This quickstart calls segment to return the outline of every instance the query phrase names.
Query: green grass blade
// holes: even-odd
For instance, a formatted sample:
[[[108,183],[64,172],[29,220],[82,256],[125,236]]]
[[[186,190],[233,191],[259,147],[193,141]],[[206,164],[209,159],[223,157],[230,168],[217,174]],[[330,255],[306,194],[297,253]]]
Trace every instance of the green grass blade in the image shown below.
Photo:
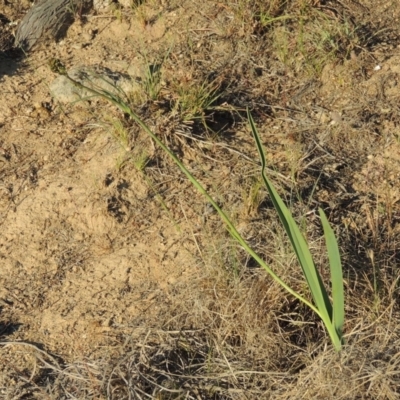
[[[325,287],[313,261],[307,242],[301,232],[288,209],[273,186],[265,175],[266,161],[265,155],[261,141],[253,119],[248,109],[248,118],[260,157],[262,166],[262,177],[283,226],[289,238],[301,267],[310,290],[319,315],[323,321],[326,328],[337,351],[340,350],[342,342],[341,330],[336,329],[336,327],[333,323],[333,308]],[[338,279],[339,272],[335,271],[335,279]],[[336,258],[333,247],[329,249]],[[337,318],[340,320],[341,316],[339,311]],[[341,278],[341,269],[340,271],[340,280]],[[337,290],[336,284],[335,289]]]
[[[273,186],[265,175],[266,161],[265,155],[261,141],[253,119],[249,112],[248,116],[253,134],[262,164],[262,178],[269,193],[274,206],[278,214],[282,224],[291,242],[293,248],[299,261],[305,277],[309,286],[315,303],[322,313],[325,309],[331,320],[332,314],[332,308],[327,293],[317,270],[315,267],[309,248],[305,239],[286,206]]]
[[[342,338],[345,314],[344,309],[344,299],[343,276],[341,260],[338,244],[334,233],[323,210],[319,208],[319,212],[323,228],[326,245],[328,253],[330,268],[332,289],[333,309],[333,324],[340,338]]]

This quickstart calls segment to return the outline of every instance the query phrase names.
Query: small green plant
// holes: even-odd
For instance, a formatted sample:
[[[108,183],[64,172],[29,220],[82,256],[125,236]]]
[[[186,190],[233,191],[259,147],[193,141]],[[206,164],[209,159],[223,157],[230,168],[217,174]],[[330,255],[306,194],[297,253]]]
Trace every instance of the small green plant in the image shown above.
[[[143,172],[145,169],[149,161],[149,157],[148,153],[145,149],[141,149],[133,160],[133,164],[135,167],[139,172]]]
[[[112,131],[111,132],[113,136],[118,142],[125,151],[129,151],[130,149],[130,135],[128,131],[121,121],[117,119],[110,119],[109,121],[112,127]]]
[[[96,90],[87,87],[69,77],[65,67],[59,60],[50,60],[50,66],[52,71],[65,76],[78,88],[87,90],[93,94],[101,97],[115,105],[124,113],[132,118],[172,159],[193,185],[207,200],[215,209],[225,224],[227,231],[256,262],[269,273],[269,275],[287,291],[315,312],[322,320],[336,350],[340,351],[343,341],[344,309],[344,296],[341,260],[336,237],[323,211],[319,209],[327,250],[331,275],[332,293],[332,304],[329,298],[328,293],[316,268],[307,243],[290,212],[265,174],[266,160],[262,144],[252,116],[248,110],[248,118],[261,161],[261,175],[285,231],[289,238],[304,275],[312,296],[314,304],[297,292],[281,279],[261,258],[248,244],[243,238],[227,215],[172,151],[161,141],[121,97],[105,90]]]
[[[210,110],[212,106],[221,95],[219,92],[220,85],[216,82],[205,82],[200,85],[192,84],[194,83],[180,84],[176,89],[177,96],[175,103],[175,109],[178,110],[181,115],[183,120],[192,120],[198,118],[204,122],[205,115],[205,111]]]
[[[110,4],[110,11],[112,11],[112,15],[118,20],[116,21],[122,22],[123,20],[123,11],[121,5],[118,3],[114,2]]]
[[[324,67],[329,63],[347,59],[353,49],[359,45],[358,30],[348,20],[339,21],[333,20],[323,12],[318,11],[314,8],[310,9],[306,7],[294,15],[281,15],[275,18],[271,18],[268,13],[260,13],[259,20],[262,27],[266,27],[272,24],[276,25],[272,31],[272,44],[275,53],[282,63],[299,72],[305,72],[309,76],[320,75]]]
[[[250,216],[256,214],[260,205],[262,201],[262,196],[261,192],[262,184],[261,180],[257,178],[257,179],[253,177],[250,183],[250,187],[245,191],[243,193],[244,212],[246,216]]]
[[[161,70],[162,64],[156,64],[150,65],[152,64],[147,63],[146,67],[145,76],[142,83],[144,91],[150,100],[154,101],[158,99],[160,93],[161,87]]]
[[[276,17],[271,16],[269,13],[261,12],[260,12],[258,16],[260,23],[262,27],[265,27],[274,23],[287,20],[294,19],[296,18],[296,16],[290,15],[283,15]]]
[[[146,53],[141,54],[145,62],[144,72],[144,76],[141,82],[142,89],[147,99],[151,101],[155,101],[159,100],[160,92],[162,88],[162,68],[169,56],[172,46],[167,50],[167,51],[162,59],[150,62]]]

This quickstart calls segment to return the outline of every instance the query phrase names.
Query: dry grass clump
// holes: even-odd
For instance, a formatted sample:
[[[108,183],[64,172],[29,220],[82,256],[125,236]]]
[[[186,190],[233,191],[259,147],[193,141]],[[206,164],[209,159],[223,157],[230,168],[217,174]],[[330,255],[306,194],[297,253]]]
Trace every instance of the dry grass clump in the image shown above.
[[[132,321],[117,341],[96,352],[96,356],[67,363],[41,350],[39,346],[11,342],[2,344],[2,358],[13,362],[2,366],[2,378],[7,382],[14,376],[18,383],[12,388],[3,386],[2,395],[6,398],[21,397],[24,392],[34,398],[58,399],[63,397],[80,398],[126,399],[131,398],[178,399],[182,398],[223,399],[272,398],[283,399],[296,397],[301,399],[324,398],[355,399],[360,398],[395,399],[400,385],[398,348],[400,327],[396,322],[399,314],[394,308],[383,310],[375,321],[368,321],[368,314],[352,309],[354,293],[349,293],[348,299],[350,318],[347,325],[347,344],[339,355],[325,344],[320,333],[322,326],[304,314],[298,304],[283,296],[282,290],[259,270],[243,270],[233,273],[204,265],[196,267],[191,280],[176,287],[166,302],[152,316]],[[19,353],[24,357],[25,371],[12,370]]]

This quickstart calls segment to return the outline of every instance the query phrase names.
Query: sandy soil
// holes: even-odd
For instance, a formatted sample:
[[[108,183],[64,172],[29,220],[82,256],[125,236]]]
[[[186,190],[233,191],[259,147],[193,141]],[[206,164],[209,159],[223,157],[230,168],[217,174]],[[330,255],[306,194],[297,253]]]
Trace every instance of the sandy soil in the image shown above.
[[[4,71],[2,87],[4,95],[1,105],[2,187],[2,222],[1,251],[4,262],[1,274],[2,298],[10,301],[22,313],[18,316],[14,313],[13,319],[30,330],[30,341],[43,342],[43,336],[54,351],[76,352],[75,346],[89,350],[108,335],[112,324],[124,324],[155,305],[160,294],[167,295],[169,284],[183,275],[187,275],[194,266],[188,250],[182,244],[182,236],[165,216],[141,174],[131,170],[122,171],[118,164],[124,156],[121,146],[101,125],[103,119],[117,117],[118,113],[99,101],[93,109],[81,104],[61,109],[52,99],[47,87],[54,78],[46,62],[52,56],[57,56],[69,64],[101,65],[123,73],[138,61],[135,47],[145,43],[149,53],[160,49],[159,41],[166,33],[166,24],[173,24],[178,14],[161,8],[164,17],[147,29],[134,20],[121,22],[108,12],[89,16],[86,23],[74,23],[61,43],[52,43],[32,52],[26,65],[16,74]],[[151,142],[142,144],[151,152]]]
[[[222,74],[236,76],[248,67],[230,38],[229,6],[209,2],[200,13],[191,1],[172,2],[154,1],[142,5],[139,12],[115,5],[76,19],[61,42],[45,41],[24,57],[0,54],[0,222],[1,226],[0,245],[0,334],[6,341],[21,341],[32,344],[34,349],[2,347],[0,358],[12,368],[0,380],[2,388],[11,387],[17,370],[29,380],[36,361],[37,347],[62,359],[64,363],[97,357],[105,352],[113,353],[135,326],[151,326],[150,321],[169,304],[175,304],[178,289],[197,279],[202,273],[205,248],[214,241],[213,231],[224,234],[215,215],[208,216],[205,202],[175,168],[167,165],[156,146],[114,107],[99,98],[73,104],[59,104],[48,89],[56,76],[49,69],[48,60],[54,57],[63,60],[68,68],[83,65],[98,65],[122,73],[142,75],[147,62],[160,62],[168,56],[162,70],[164,87],[175,80],[190,81],[196,74],[194,66],[204,54],[203,67],[216,65]],[[341,63],[333,62],[325,65],[318,82],[298,81],[288,93],[260,83],[267,75],[272,83],[282,71],[266,70],[262,60],[254,61],[253,72],[242,79],[253,80],[247,93],[238,89],[230,105],[243,107],[248,99],[267,99],[257,115],[262,131],[282,185],[294,167],[303,178],[298,192],[309,193],[320,173],[324,178],[315,190],[315,201],[327,205],[332,214],[339,209],[337,221],[350,239],[359,230],[379,231],[378,223],[399,234],[400,165],[398,101],[399,97],[400,49],[388,43],[367,54],[364,50]],[[229,134],[204,144],[181,145],[184,135],[171,139],[171,133],[189,134],[194,124],[179,122],[162,110],[146,106],[141,109],[151,127],[163,138],[167,138],[183,160],[206,181],[210,190],[235,206],[238,202],[237,194],[226,195],[249,171],[256,171],[256,154],[245,124],[230,121]],[[253,241],[257,233],[253,212],[236,207],[238,227]],[[0,12],[12,20],[19,20],[29,5],[27,0],[17,5],[0,3]],[[128,134],[127,142],[118,137],[115,121],[120,121]],[[148,161],[145,174],[134,165],[143,154]],[[299,136],[312,125],[318,132],[312,139]],[[380,219],[380,199],[390,210],[390,216]],[[236,174],[235,166],[247,159],[254,160]],[[236,27],[235,38],[247,35],[246,27]],[[209,166],[202,164],[205,158],[222,157]],[[193,46],[193,55],[188,57],[184,46]],[[264,78],[257,77],[257,68],[262,69]],[[365,200],[372,196],[378,201],[369,203]]]

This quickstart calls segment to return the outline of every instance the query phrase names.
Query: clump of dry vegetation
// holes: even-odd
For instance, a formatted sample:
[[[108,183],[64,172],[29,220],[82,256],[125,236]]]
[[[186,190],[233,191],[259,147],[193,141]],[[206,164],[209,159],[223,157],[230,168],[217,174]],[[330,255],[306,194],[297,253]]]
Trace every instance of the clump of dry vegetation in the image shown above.
[[[168,27],[154,51],[140,43],[130,43],[144,63],[143,75],[134,92],[127,94],[127,104],[176,155],[226,213],[242,237],[289,286],[312,302],[303,274],[260,177],[260,164],[247,119],[246,108],[251,110],[267,155],[267,173],[304,233],[323,281],[329,283],[330,277],[318,207],[324,210],[338,240],[342,258],[345,305],[344,346],[337,353],[321,320],[299,300],[287,294],[229,234],[215,212],[168,157],[136,123],[100,99],[82,105],[94,119],[58,146],[60,157],[72,158],[101,118],[101,133],[107,131],[120,156],[97,190],[85,193],[85,200],[93,209],[102,208],[115,223],[110,230],[93,224],[92,230],[104,230],[105,234],[81,234],[67,218],[59,228],[48,221],[55,243],[44,248],[43,257],[29,270],[16,261],[0,278],[0,371],[0,397],[7,399],[317,399],[396,399],[400,390],[398,252],[400,233],[398,226],[399,117],[397,88],[400,77],[396,7],[384,2],[291,1],[229,0],[199,4],[190,0],[165,2],[147,1],[133,2],[130,8],[118,7],[108,18],[122,24],[137,19],[149,33],[164,16],[175,13],[180,21]],[[93,280],[78,292],[94,286],[90,324],[82,311],[67,334],[36,320],[49,309],[52,290],[64,293],[62,315],[68,316],[79,296],[68,281],[71,274],[83,278],[93,272]],[[100,284],[107,274],[95,275],[104,255],[118,254],[111,264],[119,264],[128,248],[128,270],[163,269],[166,261],[181,271],[172,277],[134,279],[115,277]],[[8,189],[7,217],[11,202],[18,205],[19,194]],[[151,265],[146,255],[159,245],[160,256]],[[70,113],[66,107],[53,106],[55,118]],[[134,192],[138,202],[130,191],[132,175],[138,176]],[[26,169],[27,179],[35,180],[35,168]],[[136,245],[141,237],[148,235],[146,247]],[[15,173],[5,168],[4,180]],[[176,235],[170,242],[165,232]],[[49,267],[57,256],[55,270]],[[5,164],[11,156],[5,151]]]

